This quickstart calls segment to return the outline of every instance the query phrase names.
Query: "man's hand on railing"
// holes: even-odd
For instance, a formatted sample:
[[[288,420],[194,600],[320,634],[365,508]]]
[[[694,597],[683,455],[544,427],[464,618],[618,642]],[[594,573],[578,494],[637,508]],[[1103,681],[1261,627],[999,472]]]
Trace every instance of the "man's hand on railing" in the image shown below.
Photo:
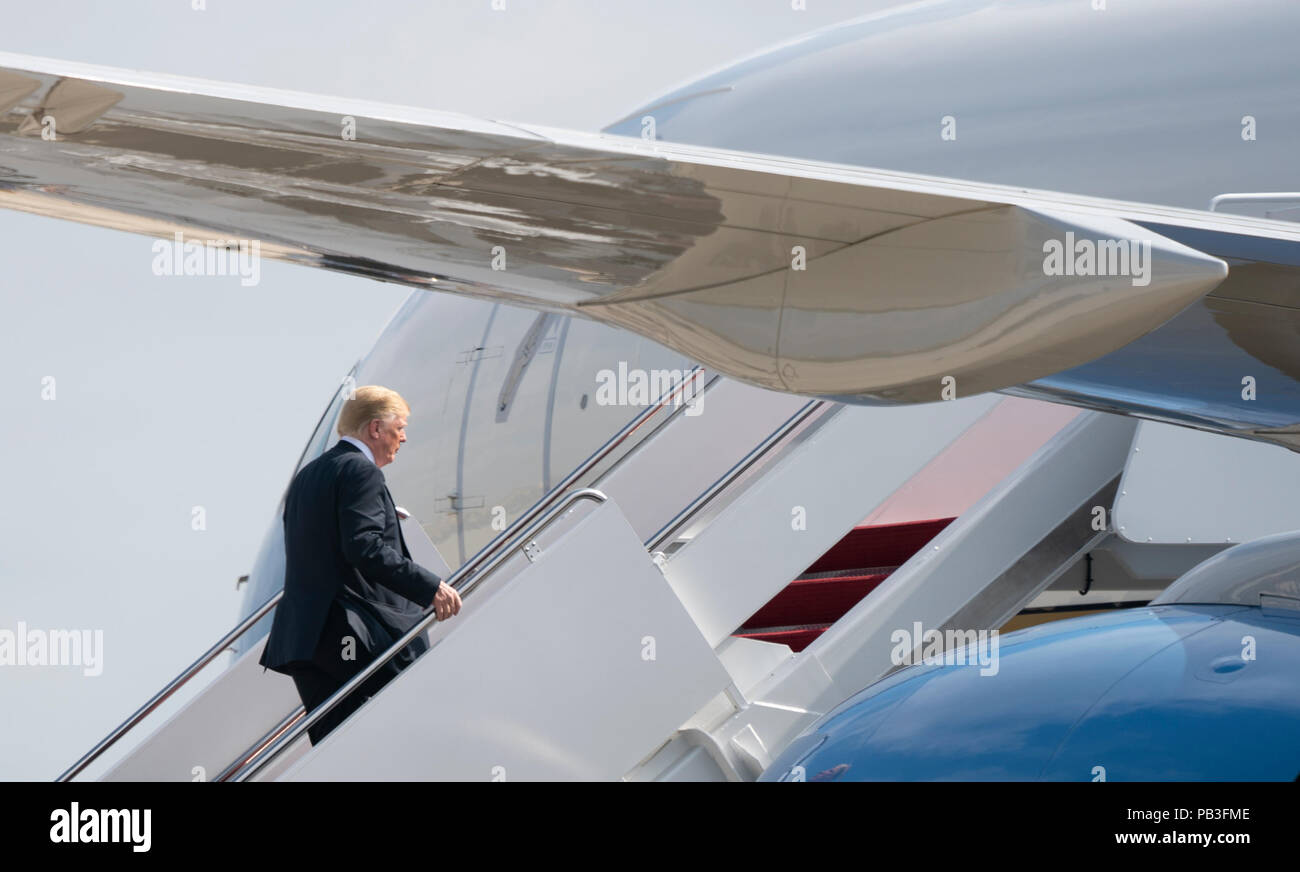
[[[461,606],[461,598],[458,592],[442,581],[434,597],[434,605],[436,617],[440,621],[444,620],[459,613]]]

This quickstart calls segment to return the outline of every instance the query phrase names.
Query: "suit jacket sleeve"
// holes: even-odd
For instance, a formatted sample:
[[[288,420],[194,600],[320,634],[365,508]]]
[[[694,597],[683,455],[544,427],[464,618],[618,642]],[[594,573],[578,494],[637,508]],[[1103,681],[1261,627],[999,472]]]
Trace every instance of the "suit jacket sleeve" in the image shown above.
[[[338,521],[341,547],[345,557],[369,582],[381,585],[427,608],[431,605],[441,582],[437,576],[387,544],[384,538],[385,525],[384,480],[378,468],[367,460],[366,463],[345,463],[340,472],[338,501],[339,509]]]

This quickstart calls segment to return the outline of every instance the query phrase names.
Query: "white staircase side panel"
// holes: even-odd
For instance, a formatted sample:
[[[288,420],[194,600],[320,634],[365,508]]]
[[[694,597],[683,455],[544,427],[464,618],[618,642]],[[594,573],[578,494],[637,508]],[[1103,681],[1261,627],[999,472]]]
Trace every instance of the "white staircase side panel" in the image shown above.
[[[665,575],[712,646],[719,644],[756,611],[999,402],[998,396],[988,394],[946,402],[900,407],[847,407],[771,468],[665,564]]]
[[[1129,542],[1175,544],[1234,544],[1285,531],[1300,529],[1300,454],[1277,445],[1213,434],[1178,426],[1144,421],[1139,424],[1132,452],[1126,465],[1115,508],[1115,533]]]
[[[897,642],[890,637],[898,629],[913,631],[916,621],[925,629],[938,629],[987,591],[1004,572],[1076,515],[1080,506],[1120,474],[1134,435],[1134,420],[1090,411],[1082,414],[896,571],[803,651],[787,659],[747,693],[748,706],[710,731],[715,747],[751,776],[758,774],[733,747],[733,738],[752,729],[769,755],[775,756],[805,727],[855,693],[883,677],[895,667],[890,656]],[[1092,532],[1090,512],[1072,538],[1084,541],[1104,537],[1105,531]]]
[[[1075,418],[1065,429],[878,586],[803,652],[817,658],[836,684],[838,697],[831,705],[876,681],[893,668],[891,633],[899,629],[911,630],[918,621],[925,628],[939,628],[1071,516],[1080,505],[1120,474],[1133,438],[1135,423],[1132,419],[1089,411]]]
[[[956,517],[963,513],[1053,437],[1081,411],[1076,408],[1017,397],[1003,397],[995,407],[929,463],[862,522],[863,527]]]
[[[792,649],[787,645],[737,636],[728,636],[714,650],[732,677],[735,687],[742,695],[761,682],[792,655]]]
[[[617,780],[670,739],[676,728],[731,682],[729,675],[674,594],[613,499],[599,505],[545,547],[535,563],[526,563],[471,611],[472,593],[459,617],[438,626],[433,648],[394,679],[284,775],[284,780],[462,780],[466,781]]]
[[[753,448],[809,401],[805,398],[772,391],[721,378],[696,400],[697,406],[683,410],[649,440],[641,444],[630,458],[602,478],[596,486],[620,503],[627,519],[644,542],[708,485],[722,476]]]

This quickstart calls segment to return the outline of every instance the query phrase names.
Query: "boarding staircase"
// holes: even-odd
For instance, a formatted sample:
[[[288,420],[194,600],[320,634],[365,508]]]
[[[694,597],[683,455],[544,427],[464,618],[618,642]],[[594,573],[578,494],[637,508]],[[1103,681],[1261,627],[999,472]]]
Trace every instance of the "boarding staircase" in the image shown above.
[[[771,600],[746,620],[734,636],[788,646],[795,653],[803,650],[943,530],[953,519],[944,519],[856,527]]]
[[[671,395],[639,414],[447,580],[465,600],[458,618],[438,624],[431,615],[313,714],[305,717],[289,679],[258,668],[260,638],[160,725],[155,715],[171,697],[272,612],[280,596],[270,598],[60,777],[118,780],[753,780],[783,746],[823,712],[891,670],[889,629],[898,626],[996,628],[1084,555],[1101,535],[1088,524],[1094,504],[1109,505],[1134,432],[1131,420],[1084,412],[959,518],[859,526],[872,511],[938,462],[1002,400],[991,395],[899,408],[850,407],[761,390],[694,370],[690,377],[707,381],[705,413],[689,416]],[[304,730],[419,633],[427,633],[432,648],[313,748]],[[402,522],[407,543],[424,536],[415,518]]]

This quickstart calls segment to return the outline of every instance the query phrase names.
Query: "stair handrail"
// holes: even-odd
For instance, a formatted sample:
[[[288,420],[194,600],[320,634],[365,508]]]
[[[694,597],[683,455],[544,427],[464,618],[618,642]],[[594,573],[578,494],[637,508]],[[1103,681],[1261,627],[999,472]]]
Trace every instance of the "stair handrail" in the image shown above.
[[[237,625],[136,711],[57,778],[56,782],[65,782],[81,772],[124,735],[178,690],[196,674],[276,606],[284,594],[281,589],[261,606]]]
[[[682,528],[688,524],[721,493],[771,451],[783,444],[810,418],[824,409],[829,412],[836,412],[842,407],[830,401],[814,399],[805,404],[774,430],[762,441],[644,542],[646,549],[653,554],[663,548]]]
[[[676,398],[679,393],[686,390],[691,380],[705,378],[705,367],[698,365],[687,372],[680,383],[667,393],[656,403],[640,413],[601,446],[517,519],[515,523],[472,557],[465,565],[471,567],[485,560],[494,547],[507,540],[516,526],[525,524],[542,512],[571,485],[585,476],[659,411],[671,404],[678,404]],[[221,782],[228,780],[306,712],[300,704],[294,711],[250,746],[213,781]],[[720,377],[715,372],[699,390],[700,396],[712,387]],[[616,463],[623,463],[635,452],[635,448]],[[616,467],[612,467],[602,473],[602,480]]]
[[[472,567],[486,560],[494,543],[505,539],[512,528],[523,526],[541,514],[579,480],[593,469],[651,418],[674,401],[678,393],[685,390],[688,383],[697,378],[703,378],[705,367],[697,365],[684,376],[681,382],[658,401],[639,414],[574,469],[519,517],[511,526],[473,556],[463,567]],[[719,379],[716,375],[705,384],[705,390]]]
[[[697,364],[689,370],[678,384],[628,422],[518,518],[513,524],[476,553],[462,568],[471,568],[483,562],[496,544],[506,539],[512,529],[526,524],[539,515],[578,479],[587,474],[648,421],[670,405],[686,408],[675,399],[694,380],[704,378],[706,367]],[[278,604],[284,593],[281,589],[248,617],[242,621],[200,657],[58,777],[57,782],[66,782],[80,773],[198,673],[220,653],[235,642]],[[720,377],[715,374],[700,389],[701,394],[713,385]],[[283,721],[272,732],[282,728]]]

